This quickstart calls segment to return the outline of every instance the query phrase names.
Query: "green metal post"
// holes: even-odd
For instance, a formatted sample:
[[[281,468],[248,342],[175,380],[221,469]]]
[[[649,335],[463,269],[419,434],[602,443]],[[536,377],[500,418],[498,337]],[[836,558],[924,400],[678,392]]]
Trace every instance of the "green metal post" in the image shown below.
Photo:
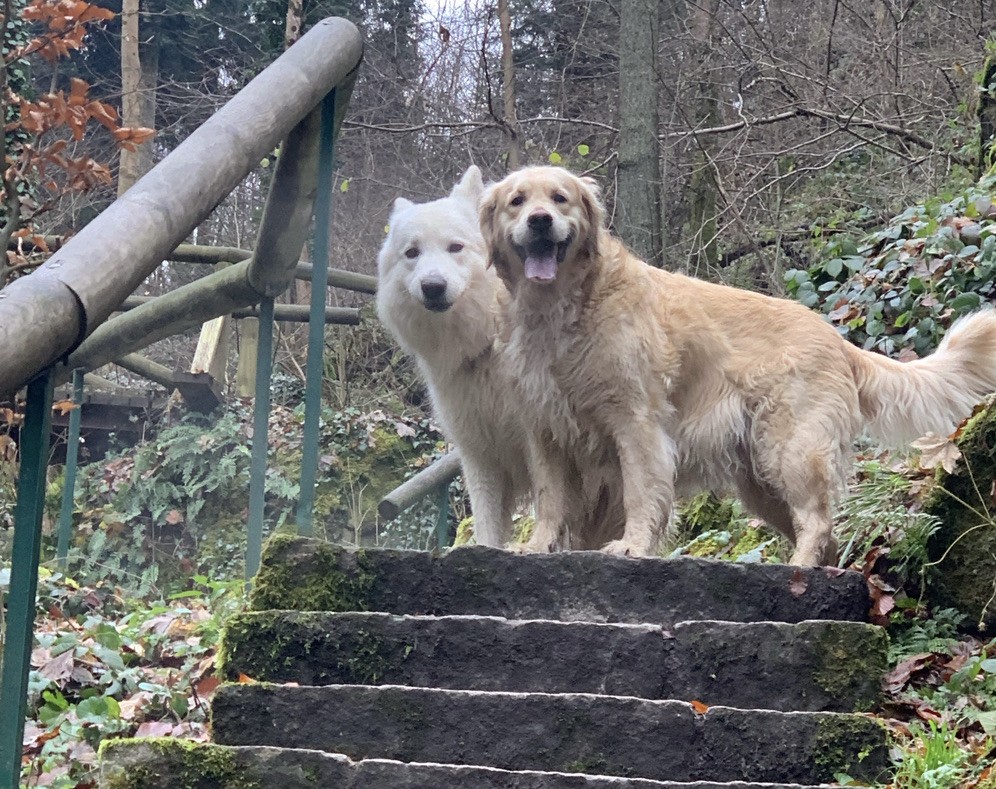
[[[75,406],[70,413],[66,449],[66,459],[64,473],[64,484],[60,511],[57,550],[57,564],[62,570],[66,570],[68,551],[72,530],[75,485],[78,465],[84,378],[84,369],[78,368],[73,373],[72,401]]]
[[[268,448],[268,423],[271,402],[270,389],[272,367],[273,315],[274,302],[272,298],[264,298],[260,304],[256,370],[252,451],[251,461],[247,548],[245,564],[245,577],[248,582],[258,571],[261,559],[265,496],[265,484]]]
[[[314,259],[312,275],[305,399],[305,414],[300,485],[300,496],[297,511],[298,534],[309,536],[313,533],[313,514],[318,461],[321,399],[325,336],[325,306],[328,287],[328,273],[330,244],[329,231],[332,198],[334,149],[334,128],[336,91],[332,90],[323,100],[321,116],[321,143],[318,168],[318,191],[315,204]]]
[[[436,523],[436,530],[437,547],[441,549],[449,547],[452,543],[451,532],[449,526],[450,500],[449,499],[449,483],[440,486],[437,492],[438,506],[438,513]]]
[[[30,658],[32,648],[46,476],[50,436],[53,387],[51,370],[46,370],[28,384],[26,418],[20,433],[20,463],[7,617],[3,656],[2,678],[0,682],[0,789],[16,789],[20,784],[22,748]]]

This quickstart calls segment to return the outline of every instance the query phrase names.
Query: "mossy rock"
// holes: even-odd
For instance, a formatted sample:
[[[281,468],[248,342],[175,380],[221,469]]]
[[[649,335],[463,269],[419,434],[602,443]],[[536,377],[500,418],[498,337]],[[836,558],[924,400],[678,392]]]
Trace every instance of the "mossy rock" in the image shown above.
[[[251,607],[257,610],[278,609],[343,612],[368,610],[371,591],[377,580],[368,570],[363,550],[351,551],[330,543],[316,542],[317,547],[300,555],[294,552],[300,548],[300,541],[287,534],[275,534],[266,543],[260,570],[254,581],[251,598]]]
[[[928,598],[936,607],[952,607],[965,614],[978,629],[991,632],[996,626],[996,524],[992,494],[996,480],[996,404],[991,404],[969,419],[957,442],[962,455],[953,473],[938,471],[934,486],[924,505],[925,512],[938,518],[940,526],[928,541],[928,555],[933,564],[926,576]]]
[[[880,745],[886,738],[883,724],[876,719],[856,715],[828,714],[820,717],[814,741],[813,757],[818,781],[829,783],[835,781],[838,774],[842,773],[865,779],[881,780],[885,777],[887,756],[885,748]]]
[[[189,789],[263,789],[265,776],[242,764],[235,749],[201,744],[174,738],[140,738],[138,739],[104,741],[99,751],[102,764],[100,784],[101,789]]]

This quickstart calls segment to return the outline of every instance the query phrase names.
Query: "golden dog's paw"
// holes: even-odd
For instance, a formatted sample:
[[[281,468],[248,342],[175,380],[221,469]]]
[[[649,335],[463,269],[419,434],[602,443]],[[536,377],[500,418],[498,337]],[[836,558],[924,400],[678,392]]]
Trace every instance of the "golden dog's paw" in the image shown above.
[[[610,542],[603,546],[601,551],[610,555],[634,557],[638,557],[647,555],[647,550],[643,547],[632,542],[622,539],[618,539]]]
[[[550,541],[537,541],[531,540],[524,543],[514,543],[507,546],[508,550],[518,554],[541,553],[553,553],[558,550],[558,546]]]

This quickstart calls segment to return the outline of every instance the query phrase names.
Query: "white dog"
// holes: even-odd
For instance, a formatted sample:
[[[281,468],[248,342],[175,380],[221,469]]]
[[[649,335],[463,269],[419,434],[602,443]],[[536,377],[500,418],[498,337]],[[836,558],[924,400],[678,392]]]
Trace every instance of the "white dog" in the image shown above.
[[[398,197],[390,217],[388,234],[378,256],[377,315],[403,349],[414,357],[428,386],[434,411],[446,436],[459,450],[474,517],[476,543],[500,548],[511,538],[513,510],[517,501],[529,495],[530,485],[526,462],[527,444],[518,402],[511,381],[499,366],[493,347],[501,329],[508,293],[493,269],[489,269],[478,217],[478,206],[484,187],[480,170],[472,165],[447,197],[421,205]],[[597,468],[574,474],[568,484],[572,495],[567,511],[575,526],[576,539],[568,547],[596,547],[621,534],[623,524],[621,486],[608,483],[618,479],[618,470]]]

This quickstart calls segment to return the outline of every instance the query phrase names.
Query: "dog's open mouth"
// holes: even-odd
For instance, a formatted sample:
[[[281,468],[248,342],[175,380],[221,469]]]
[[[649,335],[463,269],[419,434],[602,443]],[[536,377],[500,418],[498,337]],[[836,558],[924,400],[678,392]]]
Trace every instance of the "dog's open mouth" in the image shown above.
[[[516,248],[524,262],[524,271],[526,278],[532,281],[542,283],[552,282],[556,278],[559,265],[565,258],[571,240],[570,237],[558,243],[548,238],[535,239],[526,246]]]
[[[446,311],[453,305],[449,302],[444,300],[424,299],[423,302],[425,308],[433,312],[441,313]]]

